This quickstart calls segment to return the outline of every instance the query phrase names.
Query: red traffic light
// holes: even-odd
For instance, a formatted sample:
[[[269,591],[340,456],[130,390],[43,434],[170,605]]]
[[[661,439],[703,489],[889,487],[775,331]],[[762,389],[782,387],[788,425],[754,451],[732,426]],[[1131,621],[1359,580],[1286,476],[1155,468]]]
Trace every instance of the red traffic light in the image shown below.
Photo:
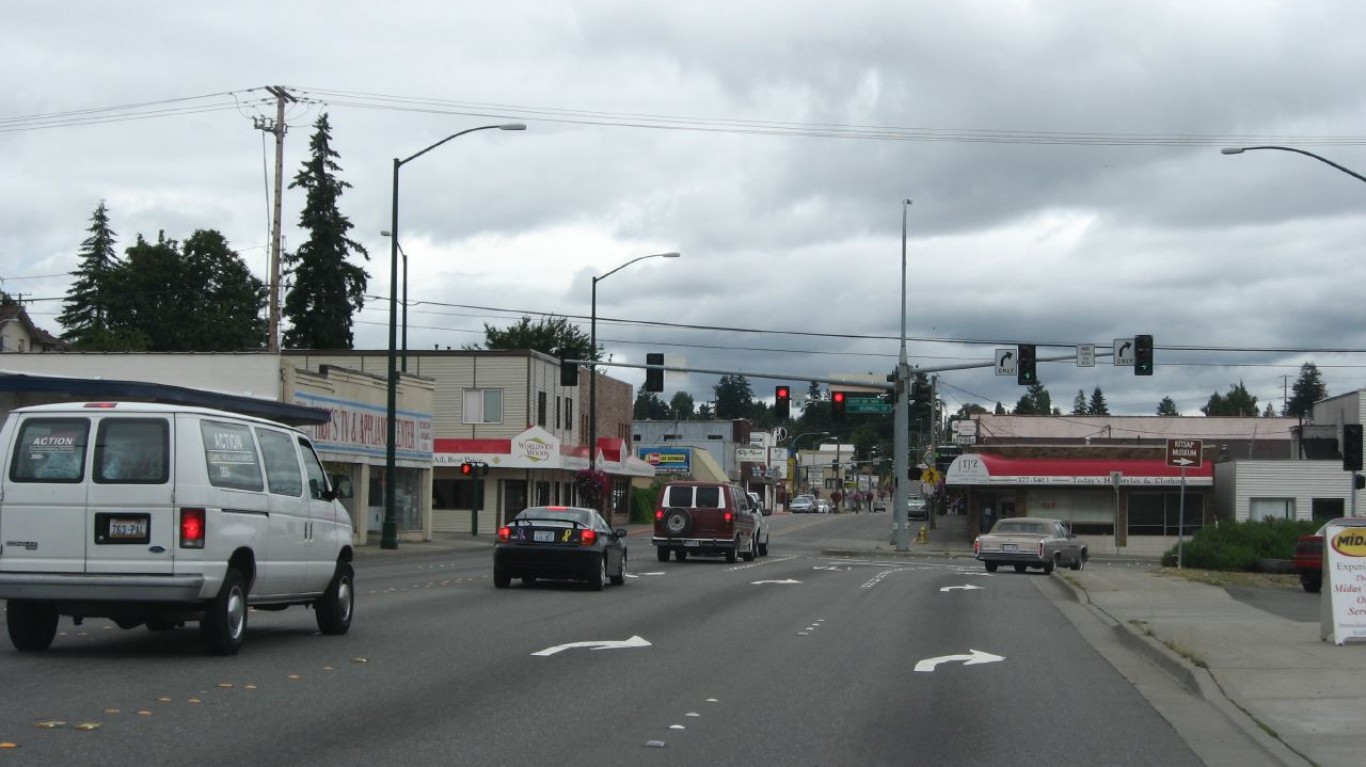
[[[781,400],[790,400],[790,387],[781,385],[776,387],[776,397]]]
[[[460,467],[461,474],[468,477],[471,476],[475,476],[475,472],[474,465],[469,462],[463,462]]]
[[[779,385],[775,387],[775,416],[780,420],[786,419],[790,417],[790,387],[786,385]]]
[[[844,418],[846,411],[846,393],[842,391],[835,391],[831,393],[832,413],[832,417],[837,418]]]

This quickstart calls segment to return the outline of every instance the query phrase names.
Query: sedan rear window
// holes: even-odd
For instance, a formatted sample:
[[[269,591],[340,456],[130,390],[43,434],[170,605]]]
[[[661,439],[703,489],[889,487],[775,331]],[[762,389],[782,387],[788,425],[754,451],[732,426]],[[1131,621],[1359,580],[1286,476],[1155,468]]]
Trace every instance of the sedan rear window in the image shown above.
[[[1049,531],[1043,524],[1031,522],[1013,521],[1003,521],[994,527],[993,532],[1008,533],[1016,533],[1047,534]]]

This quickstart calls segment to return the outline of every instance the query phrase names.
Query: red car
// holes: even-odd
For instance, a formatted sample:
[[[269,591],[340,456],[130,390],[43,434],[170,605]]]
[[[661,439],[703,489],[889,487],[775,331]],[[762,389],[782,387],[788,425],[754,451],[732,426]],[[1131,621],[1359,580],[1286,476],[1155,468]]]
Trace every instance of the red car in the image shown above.
[[[1324,536],[1321,529],[1317,534],[1301,536],[1298,540],[1293,557],[1293,566],[1300,579],[1301,585],[1306,592],[1313,593],[1320,593],[1322,584],[1322,575],[1324,544]]]

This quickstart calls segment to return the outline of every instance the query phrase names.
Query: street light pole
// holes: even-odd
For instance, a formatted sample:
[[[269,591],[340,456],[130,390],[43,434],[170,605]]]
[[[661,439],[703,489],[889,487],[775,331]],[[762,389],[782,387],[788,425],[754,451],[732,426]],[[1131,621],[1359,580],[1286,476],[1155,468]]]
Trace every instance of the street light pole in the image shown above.
[[[455,133],[404,159],[394,158],[392,168],[392,199],[390,236],[391,248],[390,304],[388,326],[386,434],[386,457],[384,480],[384,514],[381,537],[381,549],[394,549],[398,548],[395,481],[396,468],[397,408],[397,390],[398,374],[396,362],[397,332],[399,212],[399,182],[400,170],[403,165],[460,136],[476,131],[492,129],[505,130],[525,130],[526,126],[520,122],[476,127]]]
[[[1227,155],[1234,155],[1255,150],[1274,150],[1291,152],[1307,156],[1326,164],[1361,181],[1366,182],[1366,176],[1362,175],[1314,153],[1291,147],[1270,145],[1262,146],[1238,147],[1228,147],[1221,149],[1221,153]]]
[[[401,350],[401,369],[402,373],[407,373],[407,353],[408,347],[407,338],[408,320],[407,316],[408,306],[408,258],[400,243],[397,243],[399,252],[402,258],[403,270],[402,282],[403,286],[402,293],[402,314],[401,323],[402,327]],[[379,233],[385,237],[392,237],[391,231],[383,230]]]
[[[643,260],[651,258],[680,258],[679,252],[667,252],[641,256],[626,262],[600,276],[593,276],[592,281],[590,328],[590,359],[596,360],[598,349],[596,341],[596,302],[597,284],[621,269]],[[589,437],[588,441],[590,470],[596,470],[597,409],[596,388],[597,368],[593,365],[590,369],[589,394]]]
[[[903,210],[901,262],[901,322],[900,345],[895,387],[896,402],[894,406],[894,453],[893,460],[894,484],[893,514],[895,532],[894,540],[896,551],[909,551],[908,510],[907,506],[909,483],[908,439],[909,417],[907,393],[910,375],[907,350],[906,333],[907,220],[909,206],[913,203],[908,197],[902,200]]]

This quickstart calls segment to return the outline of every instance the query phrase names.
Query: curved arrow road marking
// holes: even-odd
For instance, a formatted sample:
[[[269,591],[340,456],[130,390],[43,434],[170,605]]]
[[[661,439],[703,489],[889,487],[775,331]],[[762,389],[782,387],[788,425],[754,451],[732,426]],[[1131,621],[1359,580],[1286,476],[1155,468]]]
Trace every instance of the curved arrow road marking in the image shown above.
[[[983,587],[972,585],[960,585],[956,586],[951,586],[943,587],[939,590],[942,592],[947,592],[953,590],[982,590]]]
[[[933,672],[936,666],[942,663],[957,661],[962,661],[964,665],[976,665],[1004,661],[1005,657],[970,649],[970,654],[963,654],[943,656],[921,660],[916,665],[914,671],[919,672]]]
[[[533,653],[532,656],[550,656],[565,650],[585,648],[595,650],[632,648],[652,646],[650,642],[638,636],[634,636],[627,640],[588,641],[569,643],[555,646]]]

